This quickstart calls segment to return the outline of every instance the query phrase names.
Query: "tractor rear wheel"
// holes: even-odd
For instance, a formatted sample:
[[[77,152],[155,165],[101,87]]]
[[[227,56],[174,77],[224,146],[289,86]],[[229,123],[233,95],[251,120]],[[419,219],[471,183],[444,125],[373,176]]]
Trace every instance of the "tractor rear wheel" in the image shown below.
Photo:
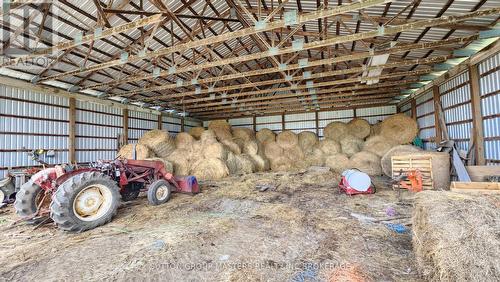
[[[80,232],[94,228],[108,223],[116,213],[121,199],[119,188],[114,180],[102,173],[93,171],[94,172],[85,172],[74,176],[61,184],[55,193],[50,207],[51,213],[51,217],[60,229],[68,231]]]
[[[38,206],[42,200],[43,196],[43,191],[40,186],[36,185],[32,180],[30,180],[23,184],[18,192],[17,191],[14,207],[18,216],[22,217],[26,217],[34,215],[37,212]]]

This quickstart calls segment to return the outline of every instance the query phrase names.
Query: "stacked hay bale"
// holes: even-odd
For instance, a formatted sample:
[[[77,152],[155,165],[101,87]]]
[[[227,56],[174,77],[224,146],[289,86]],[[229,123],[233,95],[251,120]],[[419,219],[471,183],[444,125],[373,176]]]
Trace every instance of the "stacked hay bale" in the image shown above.
[[[306,156],[304,151],[299,144],[299,136],[290,130],[284,130],[276,136],[276,141],[274,141],[267,139],[264,144],[264,150],[265,156],[269,159],[271,170],[276,171],[286,171],[299,169],[304,167],[307,165],[305,159]],[[308,147],[310,142],[315,143],[309,139],[306,143],[305,138],[311,138],[311,136],[307,137],[303,137],[303,145]],[[312,152],[314,148],[310,147],[308,152]]]
[[[194,127],[189,130],[189,134],[197,140],[199,140],[201,138],[201,134],[206,130],[202,127]]]
[[[232,140],[233,137],[231,133],[231,125],[225,120],[212,120],[214,121],[210,121],[208,125],[208,129],[212,130],[215,134],[216,136],[219,141],[224,140]]]
[[[117,155],[117,157],[125,158],[127,159],[131,159],[144,160],[152,156],[151,152],[146,146],[139,144],[127,144],[120,149]]]

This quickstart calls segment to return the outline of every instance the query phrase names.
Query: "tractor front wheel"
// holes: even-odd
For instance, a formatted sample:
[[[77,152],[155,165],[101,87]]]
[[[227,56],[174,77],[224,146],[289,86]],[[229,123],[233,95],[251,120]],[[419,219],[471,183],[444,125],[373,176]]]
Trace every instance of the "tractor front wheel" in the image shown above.
[[[37,212],[38,208],[41,204],[43,197],[44,193],[40,186],[36,185],[31,179],[29,181],[23,184],[20,189],[16,194],[16,199],[14,205],[17,215],[21,217],[26,217],[33,216]]]
[[[116,213],[120,202],[120,197],[119,188],[111,178],[104,174],[95,172],[85,172],[74,176],[61,184],[55,193],[50,207],[51,213],[51,217],[59,228],[68,231],[80,232],[94,228],[108,223]]]
[[[162,204],[166,202],[170,199],[172,189],[170,183],[164,180],[157,180],[149,185],[147,195],[148,200],[151,205],[158,205]]]

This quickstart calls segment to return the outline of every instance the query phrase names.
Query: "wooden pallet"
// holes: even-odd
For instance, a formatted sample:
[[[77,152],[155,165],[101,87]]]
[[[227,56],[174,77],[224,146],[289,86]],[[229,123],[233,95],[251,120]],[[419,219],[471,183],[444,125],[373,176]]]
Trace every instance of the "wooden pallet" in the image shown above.
[[[500,183],[496,182],[451,182],[450,189],[450,191],[455,192],[473,193],[477,192],[486,193],[493,193],[497,194],[500,193]]]
[[[429,155],[415,155],[413,156],[394,156],[391,158],[392,166],[392,178],[399,176],[401,169],[405,174],[409,171],[418,169],[421,173],[423,178],[423,190],[433,190],[434,188],[433,182],[432,163],[432,157]],[[406,184],[410,185],[410,181],[406,181]],[[397,189],[397,184],[393,186]]]

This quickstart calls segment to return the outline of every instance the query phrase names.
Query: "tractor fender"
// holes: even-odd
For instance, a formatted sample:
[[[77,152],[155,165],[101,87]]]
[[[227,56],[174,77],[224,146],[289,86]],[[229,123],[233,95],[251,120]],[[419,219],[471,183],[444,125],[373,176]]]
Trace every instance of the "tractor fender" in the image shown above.
[[[94,168],[80,168],[82,169],[77,169],[70,172],[68,172],[62,175],[56,179],[56,185],[58,186],[60,185],[69,179],[79,174],[87,172],[95,171],[99,172],[100,171]]]

